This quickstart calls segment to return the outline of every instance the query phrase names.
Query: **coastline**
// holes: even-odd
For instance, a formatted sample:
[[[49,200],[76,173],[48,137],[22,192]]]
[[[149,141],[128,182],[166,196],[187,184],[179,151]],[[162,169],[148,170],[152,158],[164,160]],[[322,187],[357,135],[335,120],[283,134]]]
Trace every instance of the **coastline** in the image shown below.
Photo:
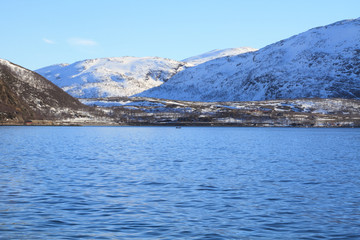
[[[97,105],[87,106],[88,109],[64,112],[64,114],[49,116],[43,116],[41,119],[37,118],[22,117],[15,112],[10,112],[9,115],[14,117],[0,119],[0,126],[105,126],[158,126],[231,127],[271,127],[336,128],[348,127],[349,128],[356,128],[360,127],[360,100],[348,99],[297,99],[273,100],[242,102],[195,102],[145,98],[112,98],[110,99],[98,99],[98,104],[105,104],[106,106]],[[124,104],[117,107],[118,103]]]

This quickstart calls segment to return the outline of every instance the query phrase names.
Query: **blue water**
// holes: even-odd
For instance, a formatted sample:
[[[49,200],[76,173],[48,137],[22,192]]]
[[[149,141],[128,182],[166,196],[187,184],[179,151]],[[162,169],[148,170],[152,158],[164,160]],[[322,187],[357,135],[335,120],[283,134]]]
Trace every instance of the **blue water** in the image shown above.
[[[0,127],[0,239],[360,239],[360,129],[309,129],[287,128],[205,128],[185,127],[178,129],[171,127]]]

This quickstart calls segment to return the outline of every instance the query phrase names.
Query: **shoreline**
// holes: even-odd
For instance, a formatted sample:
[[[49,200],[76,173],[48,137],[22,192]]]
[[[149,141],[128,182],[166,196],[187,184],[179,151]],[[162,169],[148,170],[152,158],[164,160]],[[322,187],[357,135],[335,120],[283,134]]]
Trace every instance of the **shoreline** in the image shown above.
[[[180,123],[122,123],[118,124],[116,123],[101,123],[97,122],[87,123],[73,123],[65,122],[67,123],[52,122],[46,121],[46,123],[35,123],[31,124],[19,123],[0,123],[0,127],[5,126],[23,126],[27,127],[32,126],[65,127],[63,126],[74,127],[87,127],[91,126],[108,127],[181,127],[233,127],[264,128],[360,128],[360,125],[313,125],[302,124],[290,125],[273,124],[265,123],[246,123],[242,124],[236,123],[203,123],[199,122],[195,123],[188,123],[184,122]]]

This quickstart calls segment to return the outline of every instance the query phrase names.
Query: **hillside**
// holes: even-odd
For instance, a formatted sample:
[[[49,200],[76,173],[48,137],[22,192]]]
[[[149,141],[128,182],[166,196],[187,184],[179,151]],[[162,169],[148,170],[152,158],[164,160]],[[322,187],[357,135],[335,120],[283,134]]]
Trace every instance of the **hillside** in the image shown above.
[[[7,119],[11,119],[17,122],[22,122],[26,119],[30,119],[35,118],[37,117],[34,111],[23,101],[10,89],[8,85],[2,78],[2,76],[0,76],[0,121],[4,121]]]
[[[28,119],[60,119],[77,116],[89,108],[80,103],[77,99],[73,98],[58,87],[46,79],[36,73],[17,65],[5,60],[0,59],[0,121],[5,121],[22,122]]]
[[[128,96],[136,94],[153,87],[161,85],[175,74],[183,69],[185,63],[163,58],[153,57],[145,57],[141,58],[135,57],[119,57],[115,58],[106,58],[92,59],[76,62],[72,64],[63,64],[48,66],[35,71],[45,77],[74,97],[83,98],[103,97],[124,96]]]
[[[164,84],[158,87],[146,91],[136,96],[195,101],[246,101],[276,99],[315,98],[347,98],[360,99],[360,18],[352,20],[346,20],[322,27],[315,28],[308,31],[270,45],[259,50],[234,56],[215,59],[185,70],[177,74]]]
[[[214,50],[195,56],[188,58],[182,60],[182,62],[185,62],[191,66],[195,66],[203,63],[208,61],[223,57],[239,55],[248,52],[252,52],[258,50],[250,47],[241,47],[243,48],[238,48],[218,49]]]

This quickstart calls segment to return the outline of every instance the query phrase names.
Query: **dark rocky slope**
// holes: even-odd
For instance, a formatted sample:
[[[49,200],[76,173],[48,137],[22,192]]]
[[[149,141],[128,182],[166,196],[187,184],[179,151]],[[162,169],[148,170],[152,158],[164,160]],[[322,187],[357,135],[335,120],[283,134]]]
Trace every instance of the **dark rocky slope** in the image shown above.
[[[49,120],[54,119],[61,119],[78,116],[82,112],[86,113],[90,108],[82,104],[76,99],[67,94],[61,89],[40,75],[34,72],[5,60],[0,59],[0,121],[4,122],[8,121],[21,123],[28,119],[45,119]]]

